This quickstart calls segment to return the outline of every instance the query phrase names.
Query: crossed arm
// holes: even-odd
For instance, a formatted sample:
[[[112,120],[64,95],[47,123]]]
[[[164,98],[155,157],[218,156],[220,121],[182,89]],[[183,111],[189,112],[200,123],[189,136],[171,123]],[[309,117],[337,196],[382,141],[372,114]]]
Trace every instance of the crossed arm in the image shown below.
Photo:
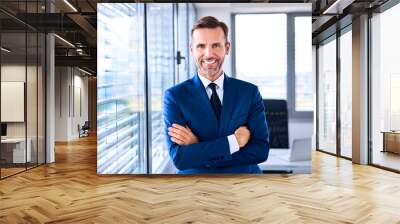
[[[235,131],[234,135],[239,145],[240,150],[231,154],[229,148],[227,136],[217,138],[213,140],[205,141],[199,141],[198,137],[192,132],[190,128],[185,125],[185,121],[177,103],[176,99],[171,92],[166,91],[164,101],[164,114],[166,126],[167,138],[167,143],[171,157],[176,167],[181,170],[206,167],[224,167],[255,164],[265,161],[267,159],[269,150],[268,131],[266,124],[262,99],[258,91],[254,99],[254,105],[250,111],[247,126],[240,127]]]
[[[171,141],[179,145],[187,145],[194,144],[199,142],[197,136],[196,137],[188,126],[184,127],[178,124],[172,124],[172,126],[168,128],[168,133],[171,138]],[[234,135],[238,143],[240,148],[244,147],[248,142],[250,138],[250,132],[247,127],[248,126],[241,126],[235,131]]]

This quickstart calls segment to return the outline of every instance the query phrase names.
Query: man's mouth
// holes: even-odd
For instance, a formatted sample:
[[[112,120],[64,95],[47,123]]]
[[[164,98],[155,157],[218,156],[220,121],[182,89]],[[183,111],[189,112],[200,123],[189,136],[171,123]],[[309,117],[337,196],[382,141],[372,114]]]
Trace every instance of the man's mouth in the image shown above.
[[[211,65],[215,63],[216,63],[217,60],[215,59],[206,59],[208,60],[203,60],[203,62],[207,65]]]

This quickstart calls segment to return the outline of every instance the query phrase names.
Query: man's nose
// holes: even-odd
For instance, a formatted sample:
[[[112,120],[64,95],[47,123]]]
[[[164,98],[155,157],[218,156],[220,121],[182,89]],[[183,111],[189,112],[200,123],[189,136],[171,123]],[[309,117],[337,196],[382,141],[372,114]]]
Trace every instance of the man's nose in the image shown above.
[[[213,55],[213,51],[211,47],[207,47],[206,46],[205,51],[204,53],[206,57],[209,57]]]

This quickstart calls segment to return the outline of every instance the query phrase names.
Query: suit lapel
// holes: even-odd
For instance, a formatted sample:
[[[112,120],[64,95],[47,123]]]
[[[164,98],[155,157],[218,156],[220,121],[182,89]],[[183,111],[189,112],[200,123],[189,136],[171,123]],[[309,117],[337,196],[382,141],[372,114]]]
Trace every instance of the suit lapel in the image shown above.
[[[198,74],[197,74],[193,77],[193,81],[195,90],[195,97],[196,97],[193,102],[199,105],[203,109],[204,113],[202,116],[209,118],[210,123],[204,125],[208,125],[213,130],[218,130],[218,124],[217,119],[212,108],[211,104],[205,89],[201,81],[198,76]]]
[[[223,101],[222,106],[221,119],[219,127],[219,132],[220,136],[228,134],[224,132],[229,129],[228,128],[229,122],[230,120],[235,98],[235,93],[236,95],[232,81],[232,79],[226,75],[225,74],[224,82]]]

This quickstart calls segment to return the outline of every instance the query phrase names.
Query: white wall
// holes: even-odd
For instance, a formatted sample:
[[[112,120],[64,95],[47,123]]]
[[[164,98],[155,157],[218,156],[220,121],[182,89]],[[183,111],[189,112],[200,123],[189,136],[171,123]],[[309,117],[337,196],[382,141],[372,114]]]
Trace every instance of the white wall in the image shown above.
[[[80,73],[77,76],[75,72],[74,79],[74,87],[75,85],[74,92],[75,96],[73,96],[74,100],[74,106],[72,109],[72,115],[73,119],[71,121],[71,128],[72,126],[71,135],[75,138],[79,136],[77,125],[78,127],[78,124],[83,125],[85,121],[88,121],[88,79],[89,78],[79,75],[83,73]]]
[[[45,117],[43,112],[44,108],[44,95],[45,91],[44,86],[44,76],[41,66],[35,66],[16,63],[10,64],[6,63],[1,66],[1,82],[24,82],[26,89],[26,96],[23,97],[22,108],[1,107],[2,112],[13,113],[13,110],[23,110],[18,112],[24,114],[21,122],[6,122],[7,126],[7,137],[12,138],[22,138],[26,136],[29,139],[31,151],[32,161],[36,162],[36,158],[39,158],[39,163],[43,163],[44,159],[45,141],[44,136],[45,132],[44,128],[45,124]],[[7,95],[2,95],[2,98],[8,98]],[[20,90],[20,94],[24,94],[24,90]],[[26,120],[24,115],[26,112]],[[3,89],[2,92],[4,94]]]
[[[88,78],[77,69],[69,67],[56,67],[55,100],[55,124],[56,128],[55,137],[55,141],[68,141],[79,138],[78,128],[78,124],[83,125],[88,119]]]
[[[6,82],[22,82],[27,83],[25,79],[26,77],[26,71],[28,75],[27,100],[27,107],[28,136],[35,131],[36,135],[36,122],[37,118],[36,111],[37,104],[36,91],[36,80],[32,80],[31,75],[34,75],[36,78],[36,67],[32,66],[28,66],[16,64],[5,64],[1,66],[1,81]],[[26,122],[7,122],[7,137],[25,137],[25,130]],[[1,108],[1,110],[7,110],[10,108]],[[5,95],[1,97],[6,97]]]
[[[67,141],[68,137],[68,122],[67,124],[68,116],[68,102],[69,98],[68,93],[68,87],[70,83],[68,73],[68,67],[56,67],[55,70],[55,141]]]

